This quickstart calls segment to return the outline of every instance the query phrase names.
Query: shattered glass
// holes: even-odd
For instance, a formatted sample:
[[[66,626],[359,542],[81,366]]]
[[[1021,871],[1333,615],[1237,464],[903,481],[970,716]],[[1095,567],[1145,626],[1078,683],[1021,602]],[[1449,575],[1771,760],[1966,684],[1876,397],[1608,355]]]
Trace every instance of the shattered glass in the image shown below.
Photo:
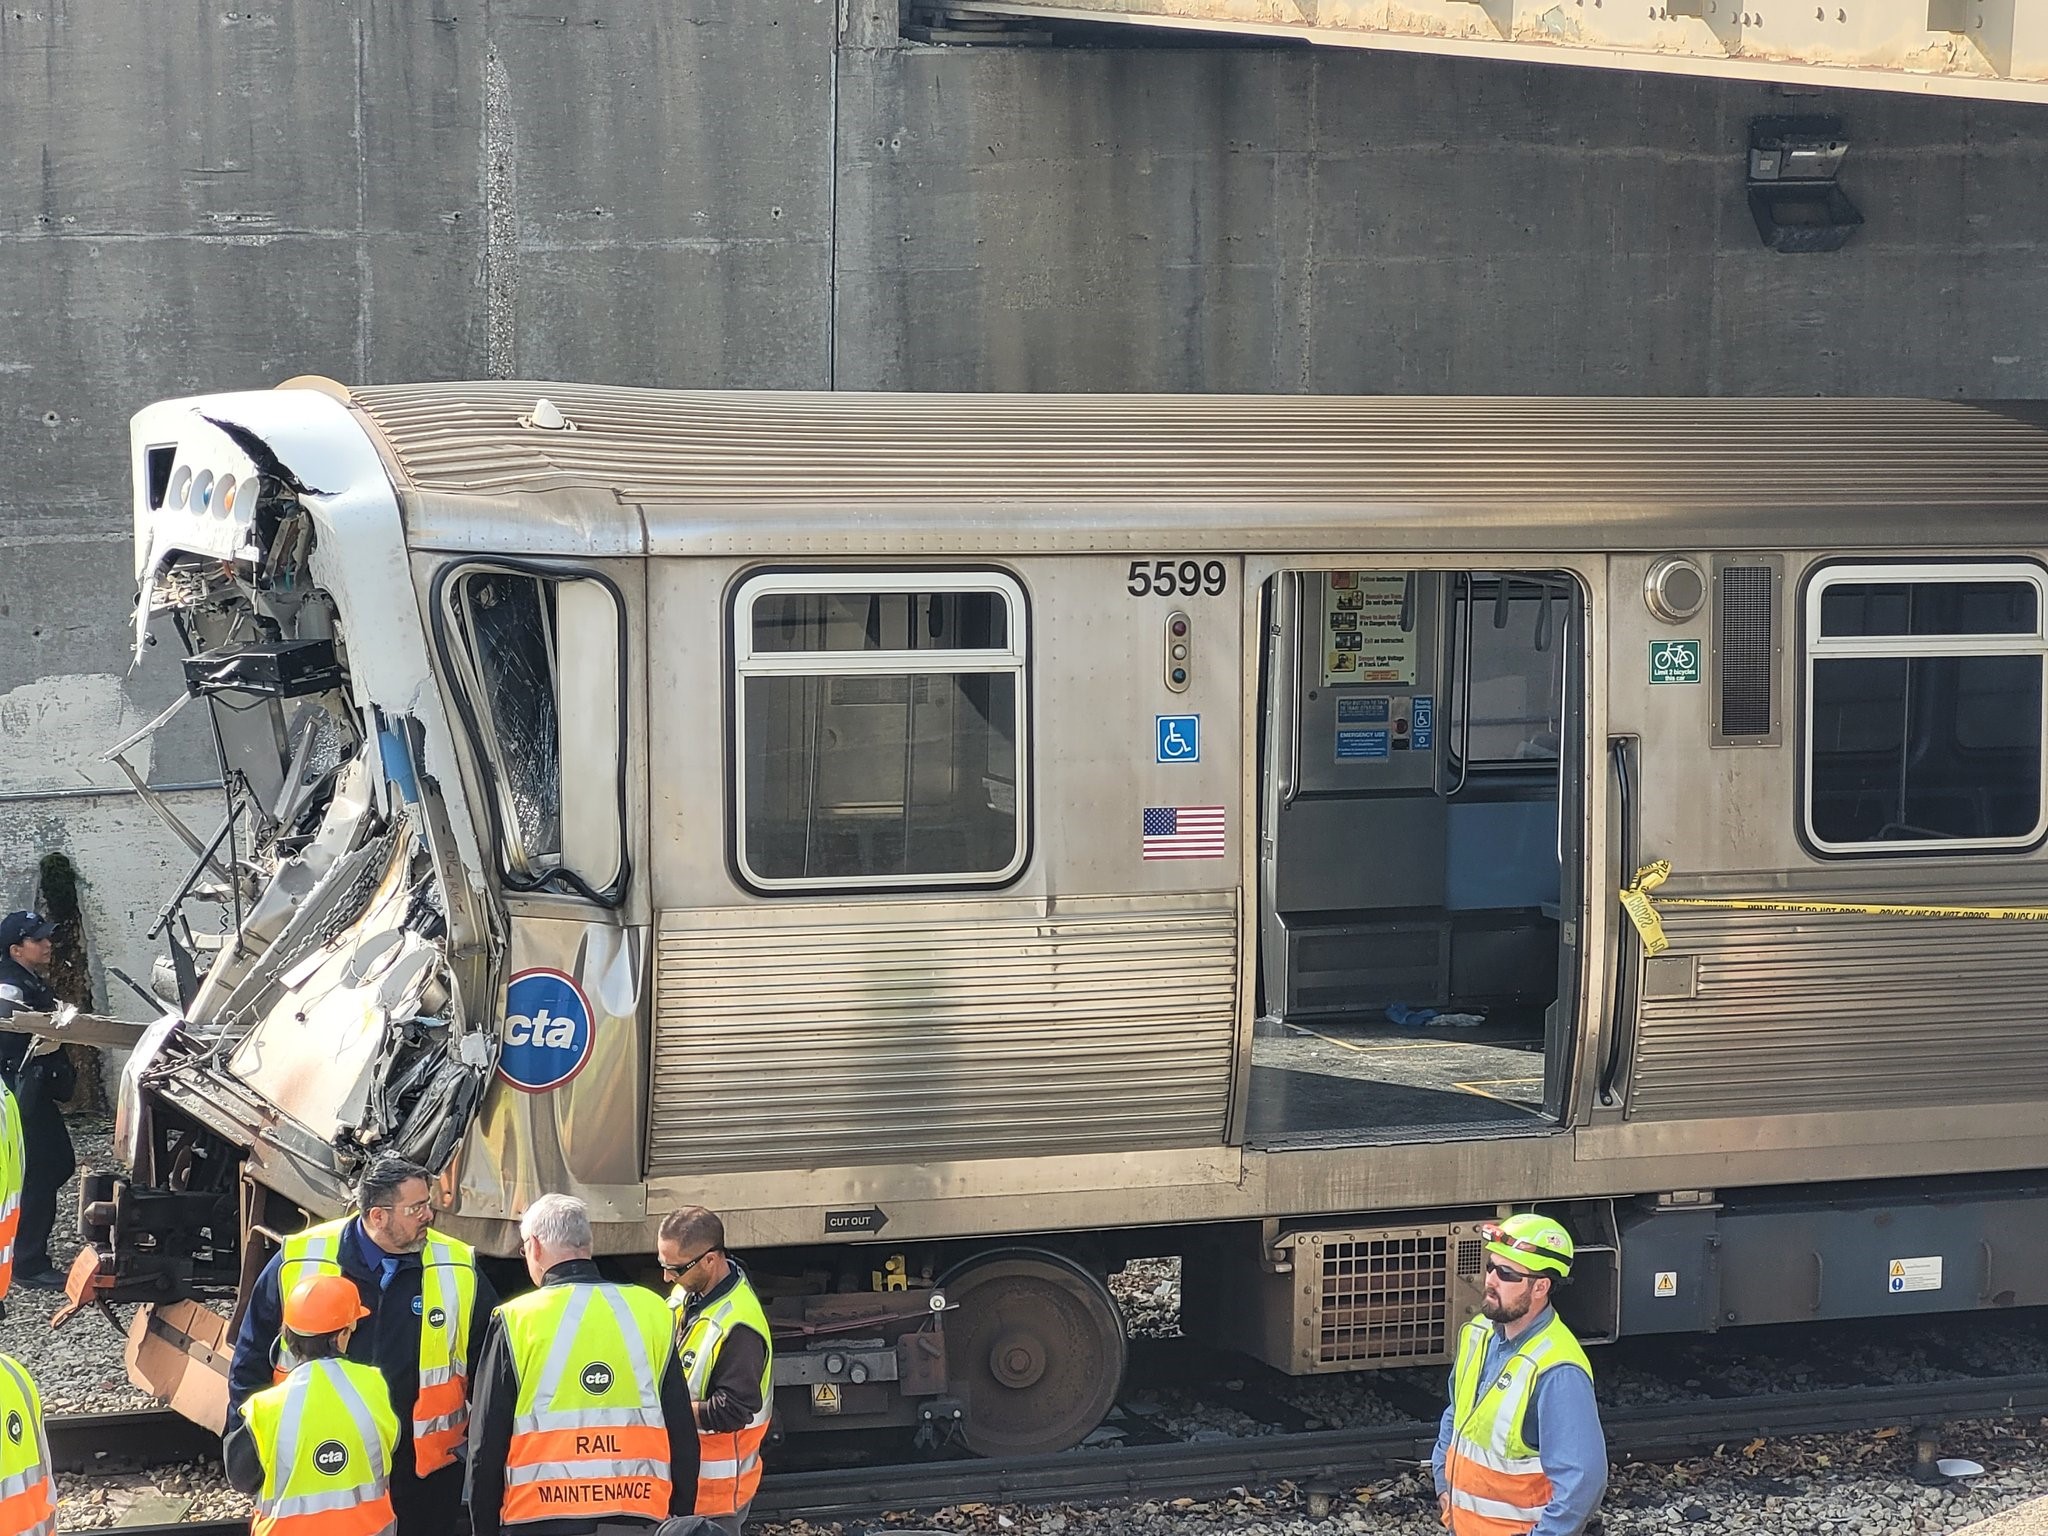
[[[552,866],[560,847],[561,825],[559,738],[553,646],[552,586],[533,577],[493,571],[469,576],[464,583],[464,615],[484,696],[479,702],[496,743],[501,782],[501,803],[511,824],[505,828],[515,863],[529,870]]]

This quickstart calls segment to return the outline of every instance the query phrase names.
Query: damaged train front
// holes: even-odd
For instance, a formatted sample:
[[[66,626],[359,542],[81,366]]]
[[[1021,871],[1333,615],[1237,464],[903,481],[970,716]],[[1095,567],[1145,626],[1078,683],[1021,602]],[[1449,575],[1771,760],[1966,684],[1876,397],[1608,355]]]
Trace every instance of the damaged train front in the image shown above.
[[[189,869],[158,912],[152,936],[167,949],[151,985],[167,1008],[130,1055],[120,1083],[115,1149],[129,1176],[87,1175],[80,1210],[87,1246],[72,1266],[70,1312],[120,1300],[147,1302],[128,1331],[130,1376],[203,1423],[224,1417],[230,1319],[206,1303],[245,1295],[279,1230],[346,1208],[348,1186],[367,1158],[393,1151],[444,1177],[488,1083],[497,1047],[487,1001],[498,942],[433,680],[394,490],[370,440],[343,403],[312,389],[167,401],[133,420],[138,664],[158,666],[171,651],[183,690],[149,730],[204,729],[220,763],[222,802],[201,819],[181,817],[126,766],[126,741],[110,752],[189,851]]]

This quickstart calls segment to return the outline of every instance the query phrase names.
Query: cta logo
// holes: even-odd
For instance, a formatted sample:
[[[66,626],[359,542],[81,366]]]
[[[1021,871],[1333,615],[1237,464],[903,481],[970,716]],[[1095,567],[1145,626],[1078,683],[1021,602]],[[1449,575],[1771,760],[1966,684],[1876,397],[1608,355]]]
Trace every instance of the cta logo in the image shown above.
[[[587,1065],[594,1040],[593,1011],[584,993],[566,973],[549,968],[534,968],[513,975],[508,986],[498,1075],[516,1089],[530,1093],[544,1093],[565,1084]]]
[[[614,1379],[613,1371],[606,1363],[594,1362],[583,1367],[580,1376],[581,1383],[586,1391],[594,1395],[601,1395],[611,1387]]]
[[[330,1476],[339,1475],[347,1466],[349,1458],[347,1449],[340,1441],[329,1440],[321,1443],[314,1452],[314,1464],[316,1469],[323,1474]]]

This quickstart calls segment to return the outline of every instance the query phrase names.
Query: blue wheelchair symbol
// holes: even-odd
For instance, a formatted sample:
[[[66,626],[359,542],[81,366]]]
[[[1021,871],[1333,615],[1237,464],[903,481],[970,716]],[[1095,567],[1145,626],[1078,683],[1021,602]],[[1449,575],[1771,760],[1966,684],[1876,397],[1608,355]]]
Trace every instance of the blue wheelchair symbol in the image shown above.
[[[1156,716],[1157,740],[1156,761],[1160,763],[1198,762],[1200,758],[1200,719],[1199,714]]]

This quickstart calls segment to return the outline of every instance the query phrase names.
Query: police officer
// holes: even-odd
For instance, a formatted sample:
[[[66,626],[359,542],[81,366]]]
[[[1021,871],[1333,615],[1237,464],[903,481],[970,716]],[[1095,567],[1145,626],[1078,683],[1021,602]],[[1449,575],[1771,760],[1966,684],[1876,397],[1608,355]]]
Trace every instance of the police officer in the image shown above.
[[[740,1536],[761,1475],[759,1453],[772,1417],[772,1333],[761,1302],[741,1264],[725,1251],[722,1220],[707,1208],[687,1207],[668,1214],[658,1232],[658,1252],[665,1277],[673,1287],[668,1303],[676,1316],[678,1344],[688,1378],[700,1443],[696,1514],[714,1519],[728,1536]]]
[[[696,1494],[698,1446],[684,1373],[676,1358],[670,1313],[660,1297],[643,1288],[606,1282],[593,1259],[593,1233],[583,1201],[552,1193],[537,1199],[521,1219],[522,1254],[537,1289],[500,1306],[492,1320],[476,1390],[467,1497],[474,1536],[591,1536],[652,1531],[672,1517],[691,1515]]]
[[[297,1362],[281,1329],[281,1298],[301,1281],[319,1275],[343,1275],[353,1284],[368,1312],[347,1343],[348,1358],[381,1371],[400,1430],[391,1476],[391,1496],[400,1536],[444,1536],[454,1525],[463,1499],[460,1460],[466,1440],[471,1391],[494,1296],[470,1246],[433,1230],[427,1170],[404,1159],[383,1155],[365,1168],[356,1191],[357,1214],[289,1236],[257,1279],[237,1338],[230,1374],[230,1411],[286,1375]]]
[[[0,1531],[12,1536],[57,1536],[57,1497],[39,1393],[27,1371],[13,1358],[0,1354]]]
[[[25,1159],[12,1277],[24,1285],[47,1289],[61,1289],[66,1277],[52,1265],[49,1242],[56,1215],[58,1192],[76,1169],[74,1149],[58,1106],[76,1090],[75,1070],[60,1048],[36,1049],[36,1038],[20,1031],[0,1031],[0,1079],[14,1092],[20,1117]],[[55,924],[33,911],[15,911],[0,918],[0,1018],[10,1017],[17,1010],[50,1012],[61,1004],[44,980],[52,961]]]
[[[321,1274],[299,1279],[283,1301],[283,1329],[295,1364],[284,1380],[245,1399],[231,1419],[223,1450],[228,1481],[255,1500],[251,1536],[379,1536],[396,1528],[389,1487],[400,1429],[381,1373],[346,1358],[349,1342],[361,1319],[370,1315],[353,1283],[339,1274]]]
[[[1462,1331],[1433,1462],[1441,1515],[1454,1536],[1578,1536],[1597,1507],[1607,1479],[1607,1458],[1586,1354],[1551,1306],[1552,1289],[1569,1276],[1574,1254],[1572,1239],[1555,1220],[1533,1213],[1520,1213],[1485,1229],[1487,1266],[1482,1310]]]

